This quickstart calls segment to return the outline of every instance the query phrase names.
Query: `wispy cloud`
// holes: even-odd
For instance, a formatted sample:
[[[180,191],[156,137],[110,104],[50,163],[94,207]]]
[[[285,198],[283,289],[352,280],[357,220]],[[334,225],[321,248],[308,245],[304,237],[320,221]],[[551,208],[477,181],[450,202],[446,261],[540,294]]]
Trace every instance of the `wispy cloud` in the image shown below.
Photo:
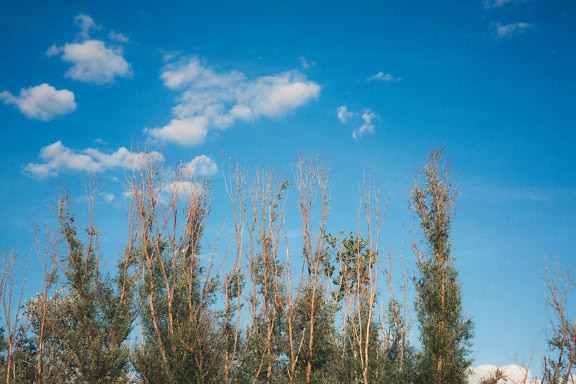
[[[308,69],[315,66],[317,64],[313,61],[309,61],[304,57],[299,57],[300,62],[303,69]]]
[[[49,56],[61,56],[62,60],[73,65],[64,75],[78,81],[95,84],[104,84],[113,82],[116,78],[129,77],[133,74],[129,64],[124,57],[123,47],[120,45],[108,45],[104,40],[90,39],[90,31],[94,29],[102,29],[87,15],[81,14],[75,17],[75,22],[81,29],[80,36],[83,41],[79,42],[67,43],[62,46],[53,45],[45,52]],[[115,42],[126,42],[130,39],[124,35],[115,32],[111,32],[111,36]]]
[[[385,73],[381,71],[377,73],[368,77],[367,81],[371,82],[376,81],[387,82],[391,82],[397,80],[399,80],[399,78],[395,77],[389,73]]]
[[[83,14],[79,14],[74,18],[74,22],[80,29],[80,37],[83,39],[88,39],[90,34],[90,30],[94,29],[96,30],[100,30],[102,26],[97,25],[92,18],[88,15]]]
[[[299,71],[290,71],[274,75],[250,79],[242,73],[236,70],[220,73],[201,63],[197,57],[192,58],[165,66],[160,76],[166,87],[180,92],[178,103],[173,109],[174,118],[166,126],[146,129],[145,132],[155,139],[172,142],[182,145],[197,145],[203,143],[211,129],[226,129],[238,121],[253,121],[262,117],[280,118],[319,97],[320,87],[317,83],[307,80]]]
[[[340,122],[343,124],[347,123],[349,119],[357,115],[357,113],[349,111],[347,107],[348,106],[343,105],[337,108],[337,116]]]
[[[526,0],[484,0],[483,2],[484,8],[488,9],[497,8],[498,8],[509,5],[518,4],[525,1]]]
[[[43,179],[56,176],[63,171],[84,172],[94,172],[96,173],[118,168],[125,169],[132,169],[139,166],[148,161],[159,161],[163,160],[163,156],[158,152],[132,152],[123,147],[114,152],[109,154],[93,148],[88,148],[80,151],[76,151],[63,145],[60,140],[41,149],[40,156],[42,162],[38,163],[30,163],[24,167],[24,173],[39,179]]]
[[[375,132],[375,128],[372,120],[376,119],[376,114],[368,109],[365,109],[361,117],[363,121],[362,126],[353,132],[352,136],[354,140],[358,140],[367,134],[371,134]]]
[[[45,83],[37,86],[21,89],[19,96],[15,96],[7,91],[0,92],[0,98],[4,103],[16,106],[24,115],[31,119],[35,119],[43,121],[48,121],[57,116],[67,114],[76,110],[76,105],[74,93],[66,89],[59,90]]]
[[[535,27],[533,23],[521,22],[515,22],[517,23],[505,24],[501,24],[499,23],[495,25],[495,34],[497,38],[502,39],[508,39],[516,37],[523,35]]]
[[[367,134],[371,134],[375,133],[375,128],[373,120],[377,119],[376,113],[367,108],[363,109],[362,113],[360,114],[358,112],[350,111],[347,106],[343,105],[337,108],[337,116],[339,120],[342,124],[346,124],[352,119],[357,120],[362,120],[362,124],[358,129],[353,130],[352,134],[352,138],[357,141]],[[355,117],[359,116],[361,117],[358,119]]]

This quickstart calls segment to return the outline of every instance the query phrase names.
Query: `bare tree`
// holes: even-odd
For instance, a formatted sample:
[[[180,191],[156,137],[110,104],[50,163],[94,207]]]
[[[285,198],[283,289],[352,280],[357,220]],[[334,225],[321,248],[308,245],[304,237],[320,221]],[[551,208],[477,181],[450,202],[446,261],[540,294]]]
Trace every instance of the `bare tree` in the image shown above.
[[[299,202],[303,236],[303,256],[307,270],[306,279],[306,286],[310,296],[309,304],[308,347],[306,373],[306,383],[310,383],[312,379],[312,364],[314,357],[314,350],[316,323],[317,317],[316,308],[318,297],[324,289],[320,286],[321,272],[320,268],[323,264],[323,257],[325,248],[326,230],[327,220],[330,213],[330,192],[329,175],[327,167],[318,161],[301,157],[298,160],[295,174],[296,184],[299,194]],[[319,215],[315,236],[312,232],[313,206],[317,197],[319,201]]]
[[[215,280],[212,274],[213,254],[206,260],[206,264],[200,265],[200,244],[211,203],[209,195],[210,183],[207,179],[196,181],[182,169],[176,173],[174,179],[167,179],[168,173],[160,162],[150,160],[139,165],[130,181],[129,248],[135,255],[138,272],[137,277],[139,289],[140,312],[139,316],[142,327],[142,345],[133,358],[135,366],[146,382],[179,382],[185,379],[194,382],[204,382],[217,380],[219,371],[211,346],[214,329],[208,308],[216,287]]]
[[[6,361],[5,382],[9,384],[16,376],[14,364],[15,347],[19,336],[18,332],[21,321],[23,299],[28,261],[26,258],[26,265],[24,269],[22,281],[18,284],[17,276],[18,272],[17,261],[17,254],[14,252],[3,252],[0,256],[0,301],[2,308],[5,325],[6,337]]]
[[[546,301],[549,319],[550,319],[552,334],[548,342],[549,346],[549,354],[543,360],[543,384],[573,384],[576,380],[576,319],[570,317],[570,313],[568,307],[569,296],[571,292],[576,286],[576,281],[569,270],[559,273],[557,265],[551,272],[547,260],[546,267],[546,273],[547,293]]]

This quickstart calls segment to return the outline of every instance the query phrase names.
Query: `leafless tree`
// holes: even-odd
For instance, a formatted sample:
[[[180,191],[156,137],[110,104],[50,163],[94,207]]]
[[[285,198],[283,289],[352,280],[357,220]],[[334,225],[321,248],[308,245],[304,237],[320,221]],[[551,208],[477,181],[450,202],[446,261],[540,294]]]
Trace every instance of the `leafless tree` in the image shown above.
[[[560,273],[556,265],[551,272],[547,260],[546,267],[547,295],[546,300],[548,315],[550,321],[552,334],[549,340],[549,354],[543,360],[543,384],[571,384],[575,382],[576,376],[576,319],[569,317],[575,315],[569,311],[568,305],[570,294],[576,287],[576,281],[569,270]]]

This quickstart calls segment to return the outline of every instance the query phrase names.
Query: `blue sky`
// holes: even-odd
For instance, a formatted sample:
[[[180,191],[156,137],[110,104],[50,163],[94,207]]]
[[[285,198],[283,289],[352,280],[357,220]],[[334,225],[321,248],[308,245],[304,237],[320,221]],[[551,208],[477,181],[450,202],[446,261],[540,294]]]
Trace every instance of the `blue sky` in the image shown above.
[[[195,1],[4,1],[0,7],[0,50],[3,54],[0,75],[0,116],[3,138],[0,142],[0,238],[2,250],[17,250],[23,258],[33,253],[32,225],[54,222],[50,207],[63,183],[79,198],[86,172],[96,172],[100,181],[96,218],[103,230],[103,246],[112,261],[125,240],[125,177],[146,144],[171,167],[187,163],[197,174],[214,176],[214,212],[211,222],[213,234],[225,223],[227,201],[222,189],[222,171],[228,158],[237,158],[254,168],[267,163],[289,176],[298,154],[323,156],[330,163],[333,183],[331,231],[353,230],[358,187],[364,170],[391,200],[382,234],[385,245],[408,260],[413,258],[410,248],[411,234],[419,229],[407,201],[416,174],[431,150],[444,145],[459,192],[456,217],[453,222],[453,248],[463,285],[465,309],[476,321],[475,356],[477,364],[527,363],[533,355],[538,370],[548,322],[544,310],[544,256],[558,259],[562,268],[576,269],[576,155],[576,96],[576,5],[569,1],[552,0],[400,1],[265,2]]]

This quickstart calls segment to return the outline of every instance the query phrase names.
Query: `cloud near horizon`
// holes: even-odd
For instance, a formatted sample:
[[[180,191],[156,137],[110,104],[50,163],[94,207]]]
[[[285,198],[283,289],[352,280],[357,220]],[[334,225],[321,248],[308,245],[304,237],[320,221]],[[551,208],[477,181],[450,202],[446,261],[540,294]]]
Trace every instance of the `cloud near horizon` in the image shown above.
[[[145,129],[145,133],[158,140],[171,142],[184,146],[193,146],[203,143],[211,130],[222,130],[230,127],[238,120],[251,122],[263,117],[272,118],[281,118],[319,97],[320,87],[317,83],[308,80],[299,72],[295,70],[268,76],[264,76],[251,79],[239,71],[217,72],[201,63],[197,56],[186,60],[166,65],[163,70],[160,77],[167,88],[181,92],[177,104],[172,110],[174,117],[166,126]]]
[[[498,384],[510,384],[523,383],[538,384],[541,382],[533,376],[530,369],[514,364],[498,367],[494,365],[482,365],[471,368],[468,378],[468,384],[480,384],[496,377],[496,370],[503,376],[497,380]]]
[[[28,175],[42,180],[51,177],[56,177],[62,172],[66,171],[79,172],[91,172],[98,173],[117,168],[126,169],[133,169],[141,165],[147,161],[163,161],[163,155],[158,152],[153,151],[149,152],[132,152],[123,147],[110,154],[105,153],[93,148],[89,148],[79,151],[73,150],[63,145],[60,140],[41,149],[40,153],[41,163],[29,163],[24,167],[23,172]]]
[[[124,57],[123,47],[119,45],[107,45],[105,41],[90,38],[90,31],[93,29],[101,29],[89,15],[80,14],[74,19],[76,24],[80,27],[81,31],[79,35],[83,41],[79,42],[67,43],[62,46],[53,45],[45,52],[49,56],[60,56],[63,61],[72,64],[72,67],[66,71],[65,76],[74,80],[98,85],[110,83],[114,82],[116,78],[122,78],[131,77],[133,74],[129,64]],[[125,35],[114,32],[110,33],[116,42],[125,42],[129,40]]]
[[[28,118],[44,121],[48,121],[57,116],[67,114],[76,110],[75,96],[73,92],[66,89],[58,90],[46,83],[37,86],[21,89],[19,96],[15,96],[7,91],[0,92],[0,100],[3,100],[5,104],[14,105]]]

